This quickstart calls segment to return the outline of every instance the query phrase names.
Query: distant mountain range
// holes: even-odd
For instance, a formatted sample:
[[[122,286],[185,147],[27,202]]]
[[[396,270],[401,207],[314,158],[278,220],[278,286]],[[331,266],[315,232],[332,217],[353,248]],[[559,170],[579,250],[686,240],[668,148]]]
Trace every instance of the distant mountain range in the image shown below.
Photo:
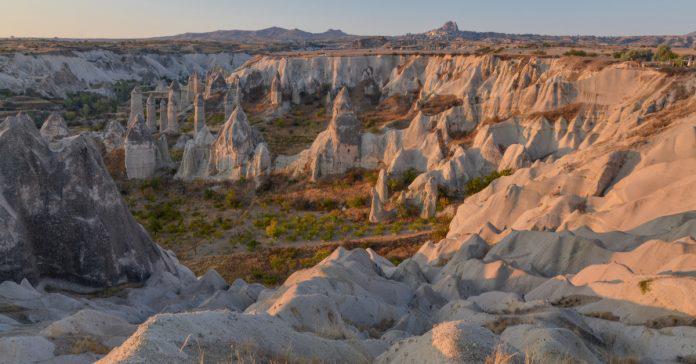
[[[244,43],[253,42],[297,42],[320,41],[335,41],[352,39],[357,37],[345,33],[340,30],[330,29],[322,33],[314,33],[308,32],[298,29],[288,29],[277,27],[273,27],[255,31],[239,30],[220,30],[211,32],[195,33],[186,33],[178,35],[157,38],[157,39],[174,40],[222,41],[235,41]]]
[[[459,40],[480,41],[488,41],[500,43],[521,42],[547,42],[569,44],[586,44],[595,43],[624,46],[656,46],[662,44],[667,44],[677,47],[694,47],[696,43],[696,32],[683,35],[670,35],[658,36],[654,35],[636,36],[602,36],[580,35],[563,35],[513,34],[493,32],[480,32],[460,30],[456,22],[449,21],[439,28],[422,33],[385,37],[391,41],[409,40],[434,41],[455,41]],[[313,33],[297,29],[288,29],[277,27],[272,27],[256,31],[238,30],[220,30],[211,32],[195,33],[187,33],[171,36],[155,38],[161,40],[218,41],[231,41],[243,43],[275,42],[280,43],[300,43],[316,41],[333,42],[346,42],[370,37],[351,35],[339,30],[331,29],[322,33]]]
[[[507,42],[549,42],[569,44],[597,43],[602,44],[632,46],[656,46],[662,44],[666,44],[679,47],[694,47],[696,44],[696,32],[683,35],[656,35],[634,36],[603,36],[581,35],[563,35],[559,36],[551,35],[525,34],[513,34],[493,32],[485,32],[463,31],[459,29],[457,23],[451,21],[446,23],[441,27],[427,32],[416,34],[408,34],[400,38],[434,41],[432,40],[450,41],[461,40],[482,41]]]

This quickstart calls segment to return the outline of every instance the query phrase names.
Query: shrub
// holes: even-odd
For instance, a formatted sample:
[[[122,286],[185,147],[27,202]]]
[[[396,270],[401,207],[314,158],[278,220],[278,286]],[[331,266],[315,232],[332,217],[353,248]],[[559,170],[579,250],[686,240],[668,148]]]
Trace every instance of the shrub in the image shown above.
[[[237,209],[242,207],[242,202],[237,198],[235,190],[229,189],[225,196],[225,201],[228,207],[232,208]]]
[[[572,49],[564,53],[565,56],[572,56],[585,57],[587,56],[587,52],[583,50],[580,50]]]
[[[255,239],[252,239],[245,242],[245,245],[248,251],[251,252],[255,251],[259,244]]]
[[[316,265],[326,258],[331,254],[331,250],[327,248],[324,248],[319,250],[315,252],[314,256],[310,258],[301,259],[300,264],[303,268],[307,268],[312,267]]]
[[[653,59],[653,52],[650,50],[637,50],[627,50],[626,51],[614,54],[614,57],[626,61],[643,61],[648,62]]]
[[[210,200],[214,198],[214,192],[212,189],[208,188],[206,189],[205,189],[203,193],[203,197],[207,200]]]
[[[641,291],[642,294],[647,294],[651,289],[652,280],[650,279],[646,280],[644,280],[639,282],[639,287]]]
[[[63,105],[66,111],[74,113],[70,115],[71,118],[79,116],[83,118],[88,118],[103,114],[116,112],[117,102],[99,94],[84,92],[77,93],[69,94],[66,99],[63,100]]]
[[[284,229],[280,226],[279,225],[278,220],[274,218],[270,222],[267,227],[266,225],[265,231],[268,237],[275,239],[279,238],[284,232]]]
[[[414,217],[419,215],[420,211],[419,207],[405,201],[398,205],[397,208],[397,215],[399,218],[406,219]]]
[[[674,60],[680,57],[675,53],[670,49],[672,48],[667,45],[661,45],[657,48],[656,52],[653,57],[655,61],[664,62],[666,62]]]
[[[347,204],[349,207],[354,208],[359,208],[367,206],[367,199],[363,196],[357,196],[352,198],[348,199]]]
[[[477,193],[483,190],[495,180],[503,176],[507,176],[512,175],[513,171],[511,170],[503,170],[501,171],[495,171],[490,174],[486,176],[474,178],[467,182],[466,189],[467,195],[472,195]]]
[[[417,177],[420,173],[415,169],[412,168],[405,171],[400,175],[389,179],[387,182],[390,191],[393,192],[400,191],[408,187]]]

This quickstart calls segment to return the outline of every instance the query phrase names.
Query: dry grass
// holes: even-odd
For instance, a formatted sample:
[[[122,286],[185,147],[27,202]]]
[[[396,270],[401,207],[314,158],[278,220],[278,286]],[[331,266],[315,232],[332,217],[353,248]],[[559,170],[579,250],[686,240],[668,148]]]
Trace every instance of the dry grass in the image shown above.
[[[516,354],[512,354],[505,352],[502,346],[498,346],[492,354],[485,360],[485,364],[509,364],[513,363],[516,356]]]
[[[85,353],[93,353],[103,355],[109,353],[111,349],[102,344],[98,341],[92,338],[85,337],[77,339],[70,345],[69,352],[70,354],[77,355]]]
[[[425,102],[420,106],[421,111],[425,114],[430,116],[439,114],[450,109],[454,107],[463,105],[463,100],[460,99],[453,95],[434,95]]]

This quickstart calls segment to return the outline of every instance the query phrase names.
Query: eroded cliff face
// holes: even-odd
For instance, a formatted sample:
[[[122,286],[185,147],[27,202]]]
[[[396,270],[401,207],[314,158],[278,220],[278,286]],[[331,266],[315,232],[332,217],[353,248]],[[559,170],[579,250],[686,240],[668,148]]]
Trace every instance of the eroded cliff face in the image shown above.
[[[9,90],[16,93],[21,93],[31,90],[46,97],[65,97],[68,93],[88,91],[108,94],[110,85],[119,80],[142,80],[179,79],[194,73],[205,74],[208,69],[220,67],[230,72],[249,59],[248,55],[239,53],[195,54],[119,54],[108,51],[94,50],[94,51],[31,55],[19,54],[0,55],[0,88]]]
[[[696,179],[696,76],[691,73],[671,75],[626,64],[612,64],[563,59],[506,59],[489,56],[369,56],[363,57],[259,58],[232,74],[245,97],[270,94],[279,110],[314,94],[332,100],[333,121],[308,149],[295,156],[276,156],[272,172],[317,179],[356,167],[382,170],[373,192],[372,222],[394,217],[388,206],[399,200],[418,205],[425,219],[435,214],[438,195],[443,189],[467,195],[469,181],[506,168],[511,172],[465,198],[456,211],[446,239],[425,243],[414,256],[396,266],[370,249],[337,250],[314,267],[295,272],[279,287],[271,290],[237,281],[229,287],[213,270],[197,280],[184,268],[174,264],[178,277],[166,272],[149,279],[145,287],[125,290],[126,297],[74,304],[40,320],[52,326],[28,338],[26,325],[10,321],[13,337],[0,339],[0,353],[8,340],[21,340],[47,352],[41,361],[65,354],[54,352],[53,344],[81,334],[115,347],[101,363],[223,361],[242,353],[256,360],[399,363],[410,360],[421,362],[483,362],[499,349],[523,360],[553,362],[572,360],[594,364],[627,357],[653,362],[676,362],[696,356],[696,308],[694,299],[696,263]],[[188,144],[179,178],[233,179],[271,173],[269,153],[238,106],[216,139],[205,126]],[[362,97],[384,101],[396,95],[411,97],[411,121],[407,128],[361,133],[358,114]],[[2,283],[0,296],[19,307],[34,305],[29,298],[57,299],[26,284]],[[93,316],[77,309],[88,305],[115,323],[120,318],[141,326],[126,325],[116,345],[111,332],[92,330]],[[404,192],[391,195],[385,180],[412,167],[421,173]],[[111,136],[117,126],[102,136],[109,146],[123,141]],[[77,323],[69,336],[58,330],[71,322]],[[10,225],[4,240],[21,229],[23,225]],[[47,153],[44,144],[31,148],[40,155]],[[43,315],[48,308],[30,306]],[[18,167],[32,171],[33,164]],[[10,213],[0,216],[12,222]]]
[[[352,167],[375,169],[385,166],[391,176],[413,168],[422,173],[410,187],[404,198],[425,209],[425,188],[431,183],[457,193],[463,193],[467,182],[497,170],[514,170],[526,168],[540,161],[553,161],[575,152],[623,139],[638,127],[691,96],[696,86],[692,77],[672,77],[658,71],[626,63],[583,60],[573,58],[547,59],[529,57],[519,58],[504,58],[493,56],[382,56],[290,58],[264,57],[250,61],[231,76],[246,93],[271,93],[275,98],[275,104],[301,103],[303,98],[322,97],[325,92],[330,100],[337,97],[338,90],[346,88],[359,97],[384,101],[396,96],[410,99],[412,120],[406,129],[385,128],[379,132],[362,134],[357,158],[335,170],[321,167],[327,163],[314,145],[296,156],[279,156],[275,162],[275,172],[315,177],[317,169],[326,175],[341,173]],[[319,145],[330,134],[329,130],[318,137],[314,144]],[[365,100],[356,100],[356,110]],[[623,157],[611,157],[619,160],[621,166]]]

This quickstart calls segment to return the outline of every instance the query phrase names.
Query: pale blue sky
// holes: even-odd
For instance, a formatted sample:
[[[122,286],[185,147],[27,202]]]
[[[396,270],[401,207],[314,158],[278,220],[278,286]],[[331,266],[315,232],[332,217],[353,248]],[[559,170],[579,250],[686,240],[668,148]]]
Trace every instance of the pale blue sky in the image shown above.
[[[621,35],[656,34],[685,34],[696,30],[696,0],[242,0],[0,0],[0,37],[21,36],[98,38],[145,37],[227,29],[258,29],[271,26],[278,26],[318,32],[337,27],[351,34],[383,34],[388,35],[421,32],[437,27],[448,20],[456,20],[462,30],[491,31],[516,33]]]

